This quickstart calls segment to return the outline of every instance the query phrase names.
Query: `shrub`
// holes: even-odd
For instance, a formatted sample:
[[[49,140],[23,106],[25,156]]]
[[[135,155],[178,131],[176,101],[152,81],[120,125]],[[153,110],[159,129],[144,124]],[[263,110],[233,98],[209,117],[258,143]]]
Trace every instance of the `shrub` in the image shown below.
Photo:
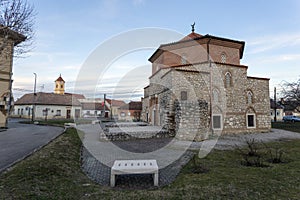
[[[242,159],[241,164],[247,166],[262,167],[266,167],[269,165],[264,164],[263,159],[264,151],[263,153],[262,148],[260,144],[253,138],[252,139],[248,139],[245,141],[247,145],[247,148],[243,149],[242,149],[237,146],[236,145],[236,150],[241,156],[243,160]]]
[[[198,158],[197,154],[195,154],[192,159],[192,170],[190,170],[194,173],[198,174],[202,173],[206,173],[210,170],[206,167],[204,167],[204,165],[200,163],[200,159]]]

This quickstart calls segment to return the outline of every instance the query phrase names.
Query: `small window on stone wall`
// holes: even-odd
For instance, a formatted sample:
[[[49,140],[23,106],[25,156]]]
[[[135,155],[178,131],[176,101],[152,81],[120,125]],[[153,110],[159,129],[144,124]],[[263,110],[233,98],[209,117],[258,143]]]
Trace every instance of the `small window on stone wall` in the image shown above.
[[[181,91],[181,100],[183,101],[187,100],[187,91]]]
[[[232,78],[230,72],[227,72],[225,75],[225,87],[228,88],[231,86],[232,80],[231,81]]]
[[[247,94],[247,102],[248,104],[252,104],[253,102],[253,93],[250,91],[248,91]]]
[[[247,128],[255,128],[256,127],[255,118],[255,114],[247,114]]]
[[[212,96],[213,94],[213,102],[215,103],[219,103],[219,94],[217,90],[215,89],[214,88],[212,94],[213,92]]]
[[[227,58],[225,53],[222,53],[221,56],[221,63],[226,63]]]
[[[218,129],[222,129],[222,116],[220,115],[213,115],[212,123],[213,127],[213,129],[218,130]]]

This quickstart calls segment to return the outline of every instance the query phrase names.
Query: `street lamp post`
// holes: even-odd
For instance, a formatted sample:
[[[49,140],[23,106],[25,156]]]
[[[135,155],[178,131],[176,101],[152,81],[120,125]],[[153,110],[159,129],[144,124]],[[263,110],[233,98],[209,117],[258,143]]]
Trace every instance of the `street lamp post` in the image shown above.
[[[32,122],[34,122],[35,118],[35,105],[36,101],[35,103],[36,99],[36,86],[37,74],[35,73],[33,73],[35,77],[34,82],[34,91],[33,98],[32,113]]]

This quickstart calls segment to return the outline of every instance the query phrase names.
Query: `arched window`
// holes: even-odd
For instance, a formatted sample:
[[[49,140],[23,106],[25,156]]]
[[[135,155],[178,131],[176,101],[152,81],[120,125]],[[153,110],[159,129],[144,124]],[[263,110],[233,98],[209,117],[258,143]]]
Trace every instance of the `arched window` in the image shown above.
[[[227,57],[225,53],[222,53],[221,56],[221,63],[226,63],[226,61]]]
[[[253,102],[253,93],[250,91],[248,91],[247,94],[247,102],[248,104],[252,104]]]
[[[218,89],[213,89],[212,93],[213,101],[214,103],[218,103],[219,101],[219,94],[217,90]]]
[[[228,88],[230,87],[232,82],[231,77],[232,79],[230,72],[227,72],[225,75],[225,87]]]

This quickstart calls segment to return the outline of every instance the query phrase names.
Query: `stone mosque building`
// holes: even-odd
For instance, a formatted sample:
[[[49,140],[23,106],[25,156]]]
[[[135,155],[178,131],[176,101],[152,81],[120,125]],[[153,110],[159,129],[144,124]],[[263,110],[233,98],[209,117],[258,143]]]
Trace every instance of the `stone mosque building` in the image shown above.
[[[167,44],[162,44],[153,54],[149,59],[152,64],[152,74],[149,79],[149,85],[144,88],[142,119],[153,125],[160,125],[177,135],[176,137],[193,140],[200,140],[208,138],[212,134],[224,134],[258,132],[266,132],[270,131],[271,125],[269,114],[270,105],[269,96],[269,79],[265,78],[248,76],[247,72],[248,66],[243,65],[239,62],[243,57],[245,42],[209,35],[200,35],[194,31],[194,25],[192,25],[192,32],[188,35],[179,41]]]

